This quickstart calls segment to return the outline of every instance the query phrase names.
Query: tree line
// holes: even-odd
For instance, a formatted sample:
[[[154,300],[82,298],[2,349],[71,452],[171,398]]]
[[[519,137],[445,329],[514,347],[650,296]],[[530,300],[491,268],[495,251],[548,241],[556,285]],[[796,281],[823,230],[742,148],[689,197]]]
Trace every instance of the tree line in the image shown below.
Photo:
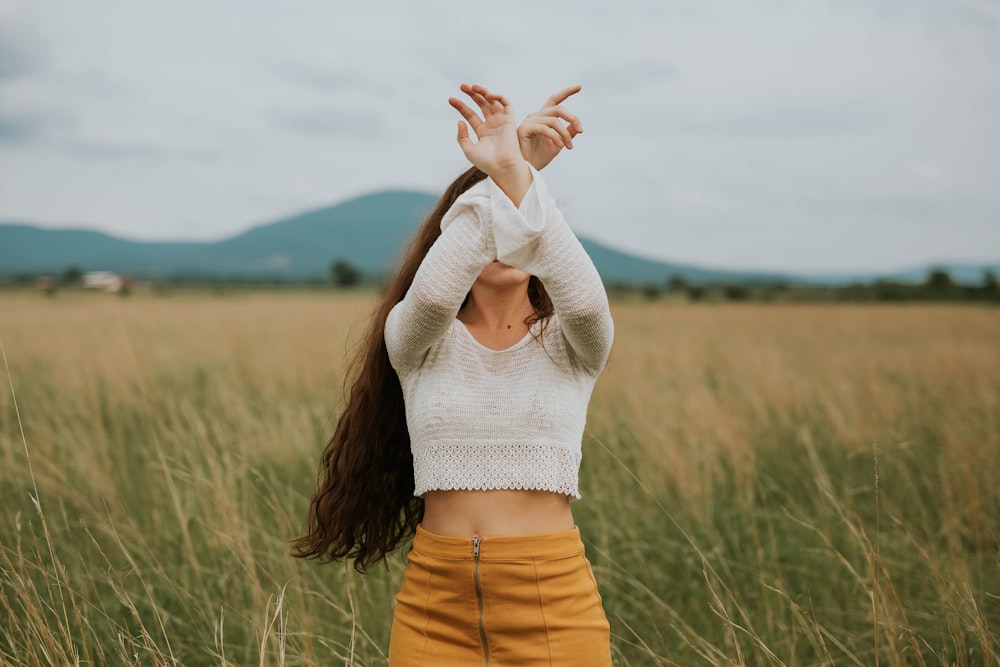
[[[778,283],[692,283],[676,275],[660,285],[648,284],[639,287],[619,284],[608,285],[609,291],[622,295],[628,294],[639,295],[648,300],[668,299],[694,301],[846,301],[898,302],[919,301],[1000,301],[1000,285],[996,274],[991,270],[984,271],[979,284],[965,284],[956,282],[947,270],[935,269],[929,272],[924,281],[913,283],[880,278],[868,283],[859,282],[839,285],[829,285]]]
[[[978,284],[958,283],[945,269],[933,269],[922,282],[912,283],[886,279],[837,285],[798,284],[790,283],[709,283],[689,281],[680,276],[672,276],[660,284],[637,285],[624,283],[607,284],[609,292],[616,296],[637,297],[649,300],[669,299],[694,302],[707,301],[871,301],[881,302],[932,301],[1000,301],[1000,282],[992,270],[985,270]],[[347,288],[363,285],[378,285],[385,279],[384,275],[369,275],[345,258],[337,258],[330,263],[327,276],[319,275],[304,278],[273,275],[224,276],[195,273],[181,273],[162,280],[152,281],[153,285],[205,285],[219,287],[289,286],[304,285],[319,287],[324,285]],[[86,271],[73,264],[54,276],[26,272],[0,277],[0,283],[27,285],[34,284],[47,293],[54,293],[61,287],[80,286]]]

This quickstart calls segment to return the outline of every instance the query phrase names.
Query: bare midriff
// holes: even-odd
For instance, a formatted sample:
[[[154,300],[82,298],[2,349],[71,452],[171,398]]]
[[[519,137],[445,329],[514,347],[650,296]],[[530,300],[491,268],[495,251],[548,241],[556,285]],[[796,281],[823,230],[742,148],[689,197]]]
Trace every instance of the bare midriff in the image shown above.
[[[547,491],[529,490],[489,490],[485,491],[449,490],[445,491],[429,491],[424,494],[424,516],[421,524],[424,529],[438,535],[460,537],[473,537],[533,535],[571,530],[574,526],[569,497]]]

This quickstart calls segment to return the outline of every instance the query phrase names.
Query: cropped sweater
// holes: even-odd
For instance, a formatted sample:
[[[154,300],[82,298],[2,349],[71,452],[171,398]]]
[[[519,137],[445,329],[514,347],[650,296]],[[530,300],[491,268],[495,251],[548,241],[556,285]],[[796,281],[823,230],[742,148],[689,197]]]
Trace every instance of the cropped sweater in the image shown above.
[[[533,182],[518,208],[490,178],[482,181],[458,198],[441,221],[442,233],[425,256],[406,295],[389,313],[385,328],[387,350],[402,387],[414,466],[415,496],[431,490],[538,489],[579,498],[578,479],[587,407],[596,378],[605,365],[613,340],[613,326],[605,290],[592,261],[566,223],[537,171],[532,170]],[[456,316],[477,276],[494,258],[539,277],[551,299],[556,313],[546,321],[535,323],[523,339],[503,351],[482,346]]]

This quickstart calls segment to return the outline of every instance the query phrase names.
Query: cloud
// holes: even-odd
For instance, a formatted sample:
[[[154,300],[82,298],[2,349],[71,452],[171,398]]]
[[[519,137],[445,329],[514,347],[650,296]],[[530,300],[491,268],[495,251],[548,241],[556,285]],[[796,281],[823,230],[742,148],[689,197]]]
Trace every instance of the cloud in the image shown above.
[[[41,136],[42,130],[41,126],[30,119],[13,115],[0,115],[0,146],[5,145],[21,145],[33,142]]]
[[[644,87],[662,83],[679,78],[679,70],[673,65],[664,61],[652,60],[641,60],[619,65],[599,67],[591,70],[585,74],[582,80],[585,86],[598,88],[606,92],[631,92]]]
[[[358,71],[318,67],[299,63],[283,63],[269,67],[271,73],[278,79],[284,82],[298,85],[325,93],[339,93],[348,90],[376,91],[378,87],[372,79]]]
[[[983,31],[990,35],[996,35],[1000,28],[1000,9],[994,0],[953,0],[949,2],[940,2],[940,0],[865,0],[854,4],[871,11],[884,20],[897,21],[904,19],[918,21],[936,30],[960,28],[970,28]]]
[[[17,109],[0,109],[0,146],[19,146],[42,143],[53,131],[57,131],[72,127],[75,123],[74,118],[65,112],[52,110],[40,110],[36,107]]]
[[[878,118],[858,107],[835,103],[777,105],[770,108],[740,110],[735,102],[733,111],[709,112],[696,117],[664,117],[660,119],[660,127],[667,132],[688,133],[736,137],[798,137],[814,135],[836,135],[856,133],[870,130],[878,126]]]
[[[270,122],[279,128],[308,136],[324,136],[347,137],[368,140],[375,140],[386,136],[388,129],[382,118],[372,111],[326,108],[328,109],[284,109],[272,111],[269,115]]]
[[[65,112],[29,110],[17,111],[0,110],[0,148],[31,148],[51,153],[62,153],[85,159],[109,160],[132,159],[161,160],[166,158],[199,161],[208,161],[218,157],[218,152],[205,149],[183,149],[128,139],[120,140],[94,139],[81,130],[79,119]]]
[[[72,140],[63,144],[62,149],[78,157],[90,159],[112,160],[125,159],[135,159],[158,160],[168,157],[168,152],[162,148],[148,144],[134,143],[117,143],[86,140]]]
[[[43,66],[45,59],[42,49],[21,29],[15,30],[13,26],[0,22],[0,81],[19,79],[39,71]]]
[[[27,22],[14,23],[9,20],[0,20],[0,92],[4,106],[0,110],[0,146],[39,146],[43,148],[56,146],[52,139],[71,135],[81,124],[79,100],[87,98],[105,100],[122,95],[126,88],[105,73],[94,69],[79,69],[60,67],[55,58],[50,57],[50,48],[38,32]]]
[[[54,87],[58,87],[64,95],[69,94],[83,98],[120,99],[126,98],[135,88],[111,77],[107,73],[95,70],[57,71],[47,77]]]
[[[995,205],[980,198],[950,195],[937,195],[926,192],[913,192],[854,194],[843,197],[804,195],[792,195],[803,211],[811,211],[814,216],[820,214],[832,218],[852,219],[865,218],[876,223],[894,220],[907,223],[914,230],[917,226],[937,229],[958,223],[985,227],[995,225]]]
[[[153,235],[218,234],[220,229],[385,186],[433,189],[465,163],[454,142],[455,117],[445,101],[463,80],[480,81],[507,93],[521,115],[563,84],[583,83],[585,92],[570,104],[589,130],[578,148],[550,171],[553,191],[579,209],[570,217],[582,234],[710,263],[738,257],[759,264],[832,260],[817,243],[793,253],[787,230],[824,222],[838,231],[822,240],[854,252],[851,239],[905,229],[892,261],[936,243],[935,224],[973,251],[993,239],[982,230],[1000,211],[995,185],[1000,147],[991,114],[1000,99],[1000,40],[989,39],[1000,15],[998,0],[845,0],[841,2],[650,0],[541,4],[520,2],[507,12],[456,12],[449,2],[357,4],[267,0],[249,5],[228,0],[197,0],[201,21],[192,21],[188,3],[55,0],[0,2],[0,214],[55,220],[83,216],[125,228],[141,219]],[[100,183],[122,184],[112,201]],[[711,224],[727,232],[708,237]]]
[[[160,162],[175,160],[194,162],[213,162],[221,158],[221,152],[210,148],[186,148],[172,144],[126,139],[110,139],[76,136],[49,142],[48,147],[81,159],[102,161],[141,160]]]

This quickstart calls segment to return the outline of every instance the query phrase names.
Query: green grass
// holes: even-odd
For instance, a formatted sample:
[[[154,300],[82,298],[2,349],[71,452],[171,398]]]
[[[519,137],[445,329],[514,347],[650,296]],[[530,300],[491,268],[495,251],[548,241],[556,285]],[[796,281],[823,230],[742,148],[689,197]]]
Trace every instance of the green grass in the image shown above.
[[[573,504],[610,618],[616,665],[1000,665],[1000,490],[1000,311],[973,307],[620,306],[616,307],[616,350],[592,401],[581,482],[584,499]],[[288,558],[287,541],[301,528],[321,449],[337,416],[344,354],[371,302],[366,295],[335,297],[323,293],[219,298],[192,296],[122,300],[72,296],[48,302],[28,295],[2,295],[0,336],[6,354],[0,408],[0,665],[385,665],[392,604],[404,563],[402,553],[364,577],[342,564],[323,565]]]

